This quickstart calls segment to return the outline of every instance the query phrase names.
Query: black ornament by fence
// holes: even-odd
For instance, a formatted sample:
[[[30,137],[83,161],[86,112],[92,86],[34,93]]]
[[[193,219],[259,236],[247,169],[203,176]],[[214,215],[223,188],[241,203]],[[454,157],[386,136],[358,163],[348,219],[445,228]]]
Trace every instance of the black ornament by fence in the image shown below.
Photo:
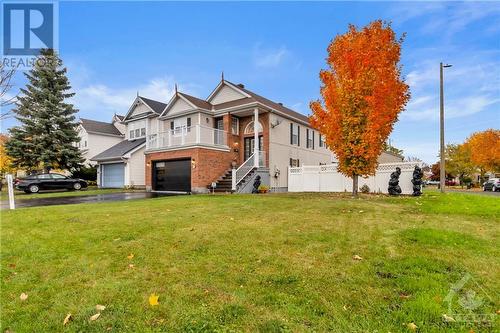
[[[399,177],[401,174],[401,169],[398,167],[396,167],[396,171],[392,172],[390,176],[388,191],[389,195],[391,195],[395,196],[400,195],[402,191],[399,185]]]
[[[411,182],[412,182],[413,186],[413,196],[420,196],[422,193],[421,189],[422,187],[422,181],[423,173],[421,169],[417,164],[413,172],[413,178]]]

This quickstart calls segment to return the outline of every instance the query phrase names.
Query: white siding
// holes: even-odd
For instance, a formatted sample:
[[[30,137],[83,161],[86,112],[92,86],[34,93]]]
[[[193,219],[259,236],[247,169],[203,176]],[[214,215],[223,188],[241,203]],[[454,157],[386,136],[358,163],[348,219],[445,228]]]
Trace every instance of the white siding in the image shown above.
[[[271,114],[270,117],[270,123],[275,123],[280,122],[279,125],[269,130],[270,135],[269,154],[269,165],[271,177],[271,187],[280,188],[284,188],[288,186],[287,178],[290,158],[300,160],[300,165],[318,165],[321,163],[330,163],[334,160],[333,155],[326,147],[319,147],[319,135],[318,131],[314,130],[315,136],[314,145],[314,149],[310,148],[306,148],[306,128],[313,129],[300,124],[300,146],[290,144],[290,120]],[[280,173],[278,177],[273,177],[278,169]]]
[[[132,113],[131,112],[131,116],[134,116],[142,114],[149,112],[151,112],[151,109],[147,106],[142,103],[136,105]]]
[[[80,150],[84,159],[83,165],[94,165],[97,163],[89,160],[92,158],[102,152],[122,141],[124,139],[121,137],[109,136],[96,134],[92,133],[87,133],[83,127],[79,126],[78,133],[80,140]]]
[[[181,98],[177,98],[177,99],[175,102],[168,111],[167,114],[168,115],[174,115],[178,113],[180,113],[184,111],[191,110],[193,109],[193,107]]]
[[[246,96],[237,91],[233,88],[230,87],[226,85],[225,85],[211,98],[210,102],[215,105],[223,103],[234,100],[245,98]]]
[[[125,180],[125,184],[129,186],[137,186],[141,187],[145,186],[145,154],[144,156],[145,147],[144,147],[133,153],[128,161],[127,165],[128,171],[128,179]]]

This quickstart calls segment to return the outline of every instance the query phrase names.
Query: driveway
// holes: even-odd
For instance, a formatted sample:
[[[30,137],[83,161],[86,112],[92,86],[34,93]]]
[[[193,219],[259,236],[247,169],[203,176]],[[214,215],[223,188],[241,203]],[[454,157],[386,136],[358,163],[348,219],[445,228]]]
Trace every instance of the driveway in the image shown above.
[[[457,189],[446,189],[447,193],[448,192],[465,193],[470,194],[488,196],[493,196],[500,197],[500,192],[484,191],[474,191],[463,189],[465,190]]]
[[[16,208],[29,207],[72,204],[105,202],[110,201],[118,201],[138,199],[153,198],[171,195],[171,194],[144,192],[132,192],[130,193],[115,193],[92,195],[73,196],[67,197],[37,198],[21,200],[16,200]],[[8,209],[9,205],[7,200],[2,200],[1,202],[0,209]]]

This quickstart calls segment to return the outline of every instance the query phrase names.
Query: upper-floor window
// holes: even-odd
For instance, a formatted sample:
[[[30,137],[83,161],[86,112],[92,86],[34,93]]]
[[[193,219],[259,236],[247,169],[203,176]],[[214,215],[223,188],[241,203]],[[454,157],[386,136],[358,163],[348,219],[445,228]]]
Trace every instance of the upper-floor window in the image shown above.
[[[306,129],[306,147],[314,149],[314,131],[309,129]]]
[[[319,135],[319,147],[324,147],[325,145],[325,141],[323,136],[321,135]]]
[[[170,122],[170,128],[172,132],[173,135],[181,135],[185,129],[187,133],[191,131],[191,119],[192,118],[188,117],[186,118],[181,118],[175,119]]]
[[[129,134],[129,138],[132,139],[134,138],[134,130],[130,130]]]
[[[239,119],[236,117],[231,117],[231,130],[232,134],[237,135],[239,134]]]
[[[290,123],[290,144],[300,146],[300,126],[292,123]]]
[[[129,139],[136,139],[141,138],[146,136],[146,122],[144,121],[137,121],[128,124],[129,135]]]

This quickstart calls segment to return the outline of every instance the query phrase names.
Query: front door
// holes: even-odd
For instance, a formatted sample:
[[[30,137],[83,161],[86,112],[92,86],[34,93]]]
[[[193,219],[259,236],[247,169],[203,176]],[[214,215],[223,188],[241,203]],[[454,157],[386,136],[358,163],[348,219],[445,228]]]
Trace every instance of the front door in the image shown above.
[[[254,137],[247,137],[245,138],[244,139],[244,159],[245,161],[254,153],[255,141]],[[263,147],[263,135],[259,136],[259,151],[262,151]],[[262,163],[262,161],[259,162]]]

